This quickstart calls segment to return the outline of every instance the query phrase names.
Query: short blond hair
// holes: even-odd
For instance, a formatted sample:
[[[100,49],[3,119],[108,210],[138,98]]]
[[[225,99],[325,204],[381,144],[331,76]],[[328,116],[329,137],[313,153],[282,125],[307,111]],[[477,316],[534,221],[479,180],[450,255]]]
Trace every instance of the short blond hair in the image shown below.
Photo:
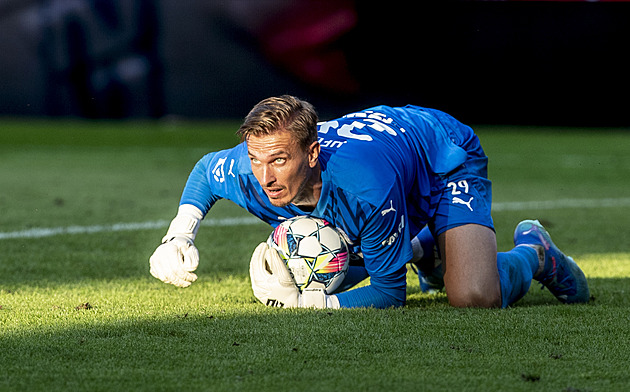
[[[266,98],[255,105],[245,118],[243,123],[236,134],[244,141],[251,135],[256,136],[268,135],[280,130],[284,130],[292,133],[301,147],[307,149],[313,142],[317,141],[317,127],[318,117],[313,105],[305,101],[290,95],[281,95],[283,96]]]

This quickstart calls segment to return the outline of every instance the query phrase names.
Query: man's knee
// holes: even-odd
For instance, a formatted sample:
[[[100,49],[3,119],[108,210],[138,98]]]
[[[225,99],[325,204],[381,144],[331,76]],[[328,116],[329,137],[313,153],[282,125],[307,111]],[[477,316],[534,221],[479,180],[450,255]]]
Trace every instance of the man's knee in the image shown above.
[[[457,290],[449,290],[447,286],[447,295],[450,305],[456,307],[467,307],[490,308],[501,307],[501,298],[500,287],[495,288],[470,286],[465,288],[460,288]]]
[[[473,224],[469,224],[450,229],[438,236],[438,241],[445,266],[444,282],[450,304],[456,307],[480,307],[485,308],[501,306],[501,291],[497,266],[496,236],[493,230],[487,227]]]

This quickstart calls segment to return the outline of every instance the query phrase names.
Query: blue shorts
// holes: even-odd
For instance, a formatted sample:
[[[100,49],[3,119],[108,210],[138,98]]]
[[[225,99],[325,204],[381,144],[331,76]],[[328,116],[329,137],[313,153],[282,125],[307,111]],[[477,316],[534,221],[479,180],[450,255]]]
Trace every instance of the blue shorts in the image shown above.
[[[493,221],[491,215],[492,193],[491,182],[487,177],[487,169],[488,159],[483,150],[478,138],[472,131],[463,133],[458,129],[451,134],[456,143],[466,150],[468,154],[466,162],[453,171],[442,177],[444,187],[435,213],[429,224],[430,229],[435,237],[449,229],[468,224],[476,224],[488,227],[494,230]]]

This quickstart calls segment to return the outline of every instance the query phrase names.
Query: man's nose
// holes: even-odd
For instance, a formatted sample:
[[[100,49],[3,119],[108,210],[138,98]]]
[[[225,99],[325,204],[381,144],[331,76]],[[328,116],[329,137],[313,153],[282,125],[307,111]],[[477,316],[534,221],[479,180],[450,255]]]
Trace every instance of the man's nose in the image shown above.
[[[268,185],[272,184],[276,181],[275,174],[273,170],[273,169],[268,166],[263,166],[262,171],[261,181],[263,185]]]

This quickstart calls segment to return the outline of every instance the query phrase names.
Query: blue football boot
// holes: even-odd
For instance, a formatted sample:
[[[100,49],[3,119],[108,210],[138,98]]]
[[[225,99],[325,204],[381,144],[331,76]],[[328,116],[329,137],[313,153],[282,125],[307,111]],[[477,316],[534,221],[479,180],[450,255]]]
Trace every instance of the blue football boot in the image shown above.
[[[589,301],[590,297],[590,293],[585,275],[572,258],[562,253],[555,245],[552,241],[549,234],[537,220],[526,220],[519,223],[515,229],[514,238],[515,245],[539,245],[544,251],[544,266],[535,274],[534,279],[540,282],[543,286],[548,288],[555,297],[562,302],[567,304],[576,303],[585,303]]]

